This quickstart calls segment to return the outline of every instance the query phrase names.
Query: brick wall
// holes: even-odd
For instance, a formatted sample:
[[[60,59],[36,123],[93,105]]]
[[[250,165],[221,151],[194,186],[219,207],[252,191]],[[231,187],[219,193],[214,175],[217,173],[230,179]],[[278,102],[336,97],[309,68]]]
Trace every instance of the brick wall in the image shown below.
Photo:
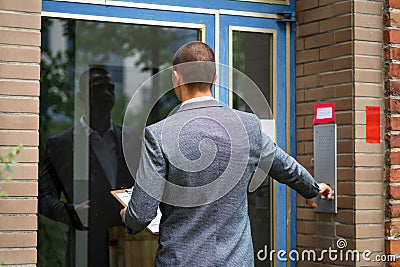
[[[322,249],[335,248],[338,238],[344,238],[347,242],[347,249],[370,250],[377,254],[384,254],[384,143],[378,144],[366,143],[365,118],[366,105],[383,106],[383,89],[382,68],[383,64],[382,29],[383,19],[382,15],[383,1],[362,0],[358,1],[352,0],[296,0],[297,17],[296,38],[296,97],[297,159],[312,172],[313,142],[313,106],[317,103],[334,102],[336,107],[336,121],[338,128],[338,142],[337,146],[338,158],[338,214],[317,214],[310,208],[305,206],[302,198],[297,198],[297,244],[299,249]],[[376,263],[331,261],[326,257],[323,266],[331,265],[360,266],[383,266]],[[297,266],[322,266],[320,263],[300,262]]]
[[[12,165],[11,179],[3,183],[3,188],[9,196],[0,198],[0,264],[19,265],[36,264],[37,228],[37,200],[38,188],[37,184],[38,162],[39,93],[40,51],[40,24],[41,0],[0,0],[0,153],[8,152],[14,145],[23,144],[23,148],[17,158],[17,163]]]
[[[385,226],[386,238],[386,252],[399,255],[400,251],[400,185],[400,136],[399,132],[400,128],[400,73],[400,1],[388,0],[385,7],[385,28],[384,33],[385,55],[385,81],[386,107],[388,114],[386,121],[387,159],[387,170],[386,172],[387,184],[386,227]]]

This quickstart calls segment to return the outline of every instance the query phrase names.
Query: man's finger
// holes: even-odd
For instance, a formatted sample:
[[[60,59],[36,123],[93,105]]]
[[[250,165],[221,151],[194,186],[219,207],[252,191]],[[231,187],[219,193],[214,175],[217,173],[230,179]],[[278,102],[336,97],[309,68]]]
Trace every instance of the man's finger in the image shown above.
[[[319,193],[325,196],[326,199],[329,200],[333,199],[333,193],[334,193],[331,187],[324,183],[320,183],[319,185],[320,187],[320,191]]]
[[[122,222],[125,222],[124,216],[125,210],[126,212],[126,207],[120,211],[120,214]]]
[[[315,201],[315,198],[310,198],[312,199],[306,199],[306,203],[309,207],[310,206],[314,208],[317,208],[317,205]]]

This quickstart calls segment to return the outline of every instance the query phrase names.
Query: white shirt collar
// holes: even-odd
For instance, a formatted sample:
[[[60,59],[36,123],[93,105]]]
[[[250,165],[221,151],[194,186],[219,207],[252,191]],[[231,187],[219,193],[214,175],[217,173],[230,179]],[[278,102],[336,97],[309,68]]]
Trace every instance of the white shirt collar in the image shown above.
[[[85,121],[84,118],[84,116],[82,116],[79,121],[80,121],[80,123],[87,136],[90,136],[91,134],[97,132],[91,128],[90,127]],[[110,131],[113,132],[114,130],[113,124],[110,121],[110,126],[108,130],[106,132]]]
[[[200,96],[202,97],[197,97],[189,99],[183,102],[182,101],[181,107],[186,104],[190,103],[203,101],[208,100],[217,100],[213,97],[211,96]]]

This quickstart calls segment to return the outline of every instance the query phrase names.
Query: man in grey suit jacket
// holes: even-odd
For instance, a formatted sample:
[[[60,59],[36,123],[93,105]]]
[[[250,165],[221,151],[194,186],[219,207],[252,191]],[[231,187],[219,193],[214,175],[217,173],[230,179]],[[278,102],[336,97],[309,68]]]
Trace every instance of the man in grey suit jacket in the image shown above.
[[[162,214],[159,233],[159,246],[156,257],[155,266],[254,266],[254,258],[250,224],[248,213],[247,191],[250,180],[258,165],[262,165],[262,161],[271,160],[271,168],[269,174],[280,182],[287,184],[308,199],[312,199],[322,192],[328,199],[332,198],[332,191],[329,186],[317,183],[305,169],[278,147],[274,143],[268,136],[262,133],[260,122],[255,115],[231,109],[221,104],[212,97],[211,87],[216,78],[214,52],[206,44],[199,42],[191,42],[181,47],[174,56],[172,78],[176,95],[183,103],[176,113],[161,121],[145,128],[142,152],[132,197],[127,208],[123,209],[120,214],[130,233],[137,233],[144,229],[156,215],[157,207],[160,207]],[[195,67],[195,78],[187,79],[188,71],[179,66],[188,62],[203,63],[211,63]],[[310,204],[315,206],[315,201],[309,200]],[[231,132],[232,125],[235,130]]]

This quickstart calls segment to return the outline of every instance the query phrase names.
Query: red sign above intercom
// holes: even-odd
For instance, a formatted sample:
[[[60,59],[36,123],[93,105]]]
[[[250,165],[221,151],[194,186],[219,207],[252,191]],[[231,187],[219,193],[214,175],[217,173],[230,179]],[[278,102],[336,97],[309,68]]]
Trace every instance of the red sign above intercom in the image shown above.
[[[315,104],[314,107],[314,118],[313,122],[314,124],[318,124],[330,122],[334,122],[335,118],[335,103],[325,103],[323,104]]]

